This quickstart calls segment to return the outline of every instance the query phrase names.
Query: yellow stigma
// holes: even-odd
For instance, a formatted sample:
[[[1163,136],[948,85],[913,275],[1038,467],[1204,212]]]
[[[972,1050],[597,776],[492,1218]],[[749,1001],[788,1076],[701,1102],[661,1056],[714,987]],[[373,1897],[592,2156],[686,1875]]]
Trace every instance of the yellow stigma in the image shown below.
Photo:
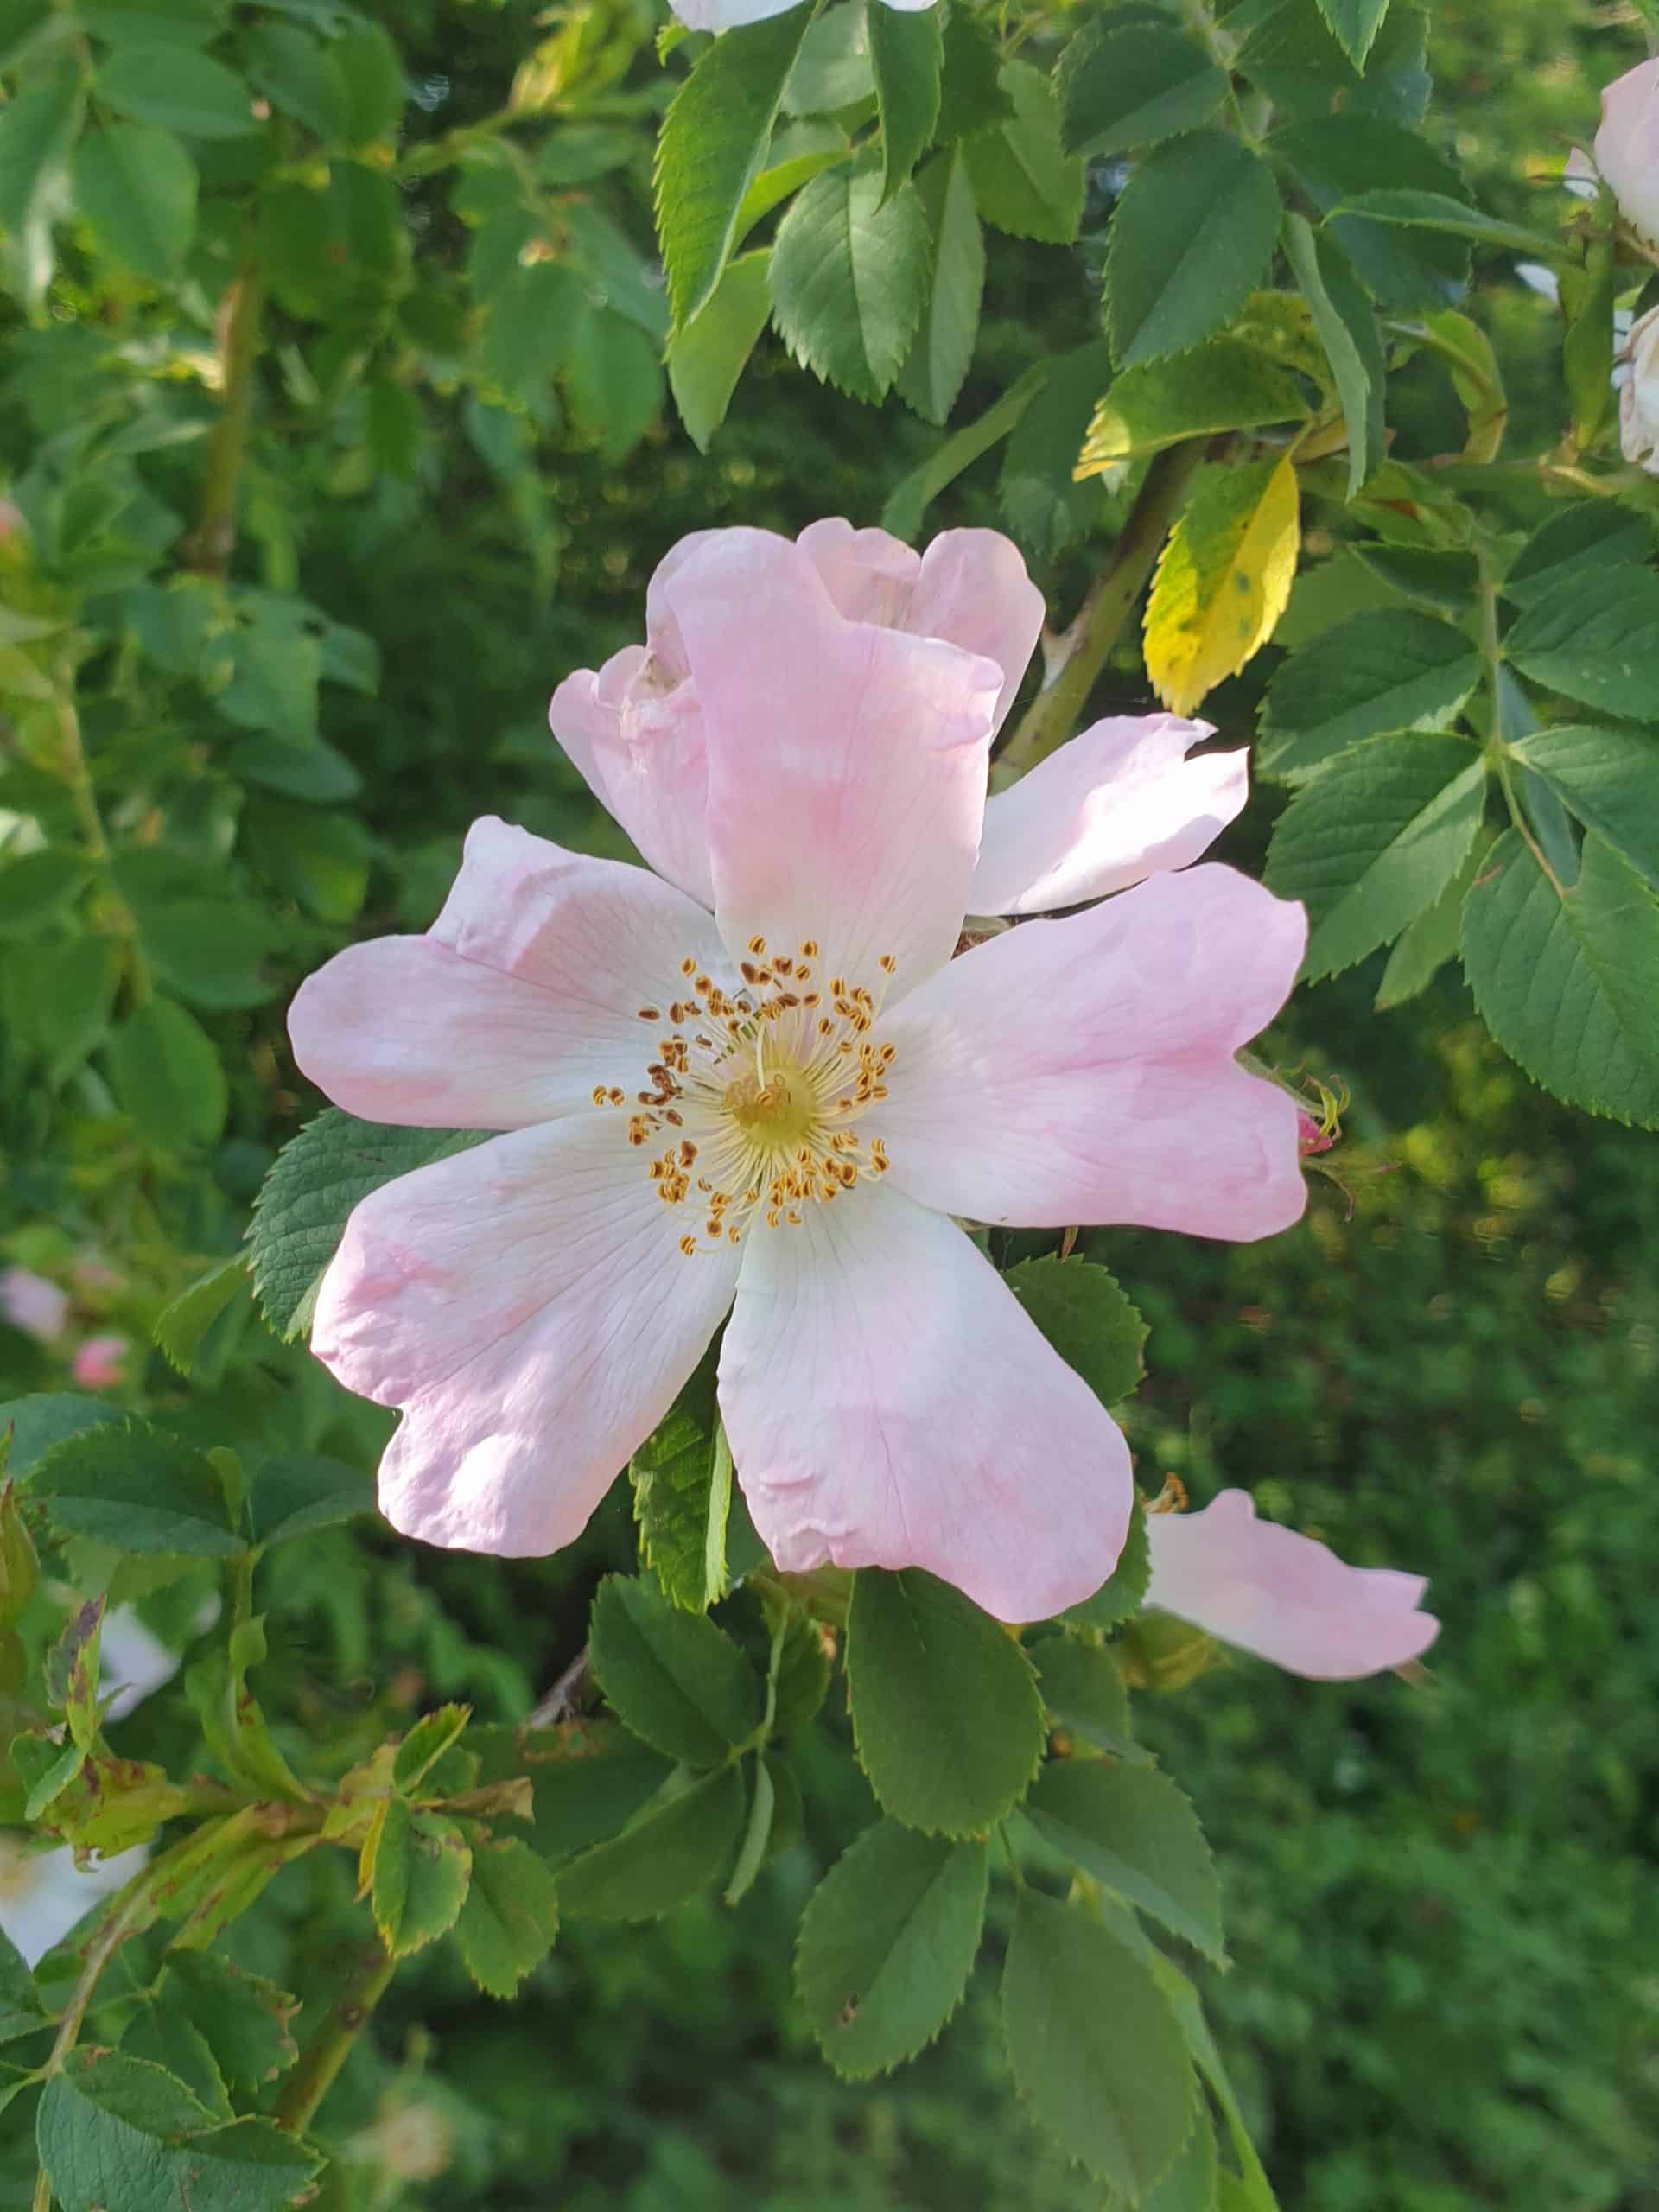
[[[817,941],[804,940],[794,955],[769,953],[765,938],[756,936],[739,967],[742,984],[729,995],[690,957],[680,963],[680,996],[671,1001],[643,1088],[632,1097],[605,1085],[594,1091],[594,1103],[626,1107],[626,1141],[650,1153],[646,1170],[664,1204],[689,1211],[698,1226],[678,1239],[686,1255],[740,1242],[757,1214],[772,1228],[802,1224],[804,1204],[830,1204],[864,1177],[879,1179],[890,1165],[880,1137],[862,1141],[850,1126],[888,1095],[886,1078],[897,1049],[871,1035],[896,963],[890,954],[880,958],[880,995],[840,975],[821,985],[813,979]],[[654,1007],[639,1008],[639,1019],[660,1028],[664,1016]]]

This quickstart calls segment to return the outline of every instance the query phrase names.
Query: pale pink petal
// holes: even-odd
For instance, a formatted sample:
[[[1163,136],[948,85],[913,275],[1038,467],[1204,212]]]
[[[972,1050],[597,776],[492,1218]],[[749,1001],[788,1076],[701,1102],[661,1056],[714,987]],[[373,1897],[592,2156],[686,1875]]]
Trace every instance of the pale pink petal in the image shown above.
[[[70,1302],[67,1294],[52,1281],[25,1268],[12,1265],[0,1271],[0,1313],[16,1330],[48,1343],[61,1333],[68,1316]]]
[[[98,1390],[117,1388],[125,1378],[126,1362],[131,1348],[127,1337],[111,1332],[86,1338],[76,1348],[72,1363],[72,1376],[79,1389]]]
[[[926,1568],[1005,1621],[1040,1619],[1092,1593],[1109,1575],[1123,1542],[1132,1490],[1127,1446],[1103,1405],[1043,1338],[990,1266],[957,1226],[883,1188],[862,1187],[830,1206],[808,1206],[801,1225],[752,1230],[721,1362],[719,1392],[737,1472],[758,1530],[782,1570],[802,1573],[823,1564]]]
[[[927,547],[905,626],[914,635],[936,637],[996,661],[1004,673],[995,714],[999,728],[1008,709],[1043,629],[1044,601],[1014,543],[998,533],[982,529],[957,529],[940,534]]]
[[[1622,213],[1646,238],[1659,243],[1659,57],[1641,63],[1605,87],[1601,98],[1601,121],[1593,143],[1594,165],[1614,194]]]
[[[839,612],[849,620],[905,629],[922,562],[921,556],[904,542],[878,528],[856,528],[843,518],[830,518],[809,525],[796,541],[813,562]]]
[[[896,996],[948,960],[959,932],[981,831],[989,739],[1001,674],[995,664],[943,643],[846,620],[837,612],[808,555],[761,532],[728,531],[707,543],[673,575],[667,588],[702,708],[709,759],[709,817],[716,915],[734,958],[760,934],[779,950],[810,939],[849,981],[874,990],[882,955],[897,961]]]
[[[1576,197],[1594,199],[1599,193],[1599,177],[1594,163],[1583,149],[1574,146],[1570,151],[1564,168],[1561,181],[1565,188]]]
[[[600,671],[577,671],[558,687],[549,707],[549,726],[594,791],[656,872],[705,906],[712,904],[706,833],[707,776],[701,715],[694,689],[647,647],[631,646],[612,657]]]
[[[1253,1498],[1243,1490],[1229,1489],[1198,1513],[1148,1515],[1152,1567],[1147,1602],[1292,1672],[1316,1680],[1352,1679],[1403,1665],[1427,1649],[1440,1630],[1436,1618],[1420,1610],[1425,1579],[1393,1570],[1351,1568],[1320,1541],[1256,1518]]]
[[[319,1294],[311,1348],[349,1390],[404,1411],[379,1470],[381,1508],[397,1529],[435,1544],[514,1556],[543,1554],[573,1541],[626,1461],[666,1413],[730,1303],[740,1255],[728,1247],[688,1257],[677,1245],[688,1224],[655,1194],[645,1152],[629,1147],[624,1117],[596,1113],[505,1135],[383,1186],[357,1207]]]
[[[882,1039],[895,1045],[888,1102],[868,1117],[891,1154],[891,1185],[940,1211],[985,1222],[1033,1226],[1131,1224],[1245,1242],[1278,1231],[1300,1217],[1306,1195],[1298,1165],[1298,1105],[1285,1091],[1236,1066],[1233,1055],[1275,1016],[1291,990],[1306,939],[1304,912],[1230,868],[1211,865],[1158,877],[1076,917],[1022,923],[958,958],[881,1024]]]
[[[1244,750],[1185,757],[1192,747],[1215,733],[1208,723],[1160,715],[1106,720],[1083,732],[988,803],[980,857],[969,899],[971,912],[988,915],[1034,913],[1074,906],[1127,888],[1154,873],[1182,868],[1197,860],[1246,804],[1249,755]]]
[[[289,1010],[289,1029],[297,1065],[340,1107],[372,1122],[437,1128],[515,1128],[590,1109],[596,1085],[617,1086],[633,1097],[657,1054],[658,1027],[641,1014],[666,1007],[681,985],[681,961],[724,958],[709,915],[645,870],[573,854],[491,817],[470,830],[462,868],[442,912],[426,937],[381,938],[346,949],[304,983]]]

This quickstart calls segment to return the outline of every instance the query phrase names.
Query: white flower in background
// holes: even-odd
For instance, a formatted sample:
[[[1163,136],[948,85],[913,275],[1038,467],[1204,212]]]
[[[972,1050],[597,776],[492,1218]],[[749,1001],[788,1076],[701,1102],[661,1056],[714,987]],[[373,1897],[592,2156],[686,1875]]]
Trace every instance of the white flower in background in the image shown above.
[[[73,1847],[35,1849],[22,1833],[0,1833],[0,1929],[31,1967],[102,1901],[125,1885],[146,1861],[148,1848],[141,1845],[78,1869]],[[106,1718],[118,1720],[175,1673],[179,1657],[149,1630],[130,1607],[118,1607],[105,1621],[100,1639],[100,1694],[107,1700]]]
[[[49,1343],[61,1334],[67,1317],[70,1302],[67,1293],[47,1279],[26,1268],[12,1265],[0,1271],[0,1313],[13,1327],[41,1341]]]
[[[762,21],[785,13],[799,3],[799,0],[670,0],[674,13],[690,30],[719,32]],[[900,12],[919,12],[935,4],[935,0],[885,0],[885,3]]]
[[[1659,57],[1638,65],[1604,88],[1601,98],[1601,122],[1593,143],[1594,168],[1614,193],[1622,215],[1647,241],[1659,244]]]
[[[1630,327],[1612,380],[1618,391],[1621,446],[1624,459],[1650,474],[1659,474],[1659,308],[1650,310]]]

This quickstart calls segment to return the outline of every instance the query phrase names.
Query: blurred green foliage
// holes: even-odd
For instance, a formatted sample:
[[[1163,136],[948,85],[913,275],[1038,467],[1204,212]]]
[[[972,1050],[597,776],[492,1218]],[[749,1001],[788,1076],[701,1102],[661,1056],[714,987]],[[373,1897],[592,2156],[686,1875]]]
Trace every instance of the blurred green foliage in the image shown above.
[[[1142,1476],[1175,1471],[1199,1500],[1231,1482],[1355,1560],[1427,1572],[1444,1629],[1423,1682],[1316,1687],[1242,1661],[1141,1704],[1142,1732],[1196,1797],[1224,1871],[1234,1969],[1207,1991],[1276,2187],[1295,2212],[1453,2212],[1468,2206],[1637,2212],[1659,2208],[1658,1753],[1659,1575],[1659,1164],[1650,1141],[1553,1106],[1491,1045],[1451,971],[1403,1013],[1374,1016],[1378,960],[1301,998],[1281,1058],[1351,1088],[1345,1136],[1301,1231],[1243,1251],[1116,1232],[1096,1241],[1153,1323],[1150,1374],[1130,1420]],[[600,161],[585,240],[624,289],[648,264],[647,131],[658,92],[644,12],[601,4],[543,23],[524,0],[382,0],[414,87],[398,206],[423,246],[421,305],[354,329],[276,284],[251,458],[237,681],[300,684],[344,788],[291,796],[231,756],[283,714],[221,718],[222,678],[130,636],[153,554],[194,525],[209,292],[188,331],[139,278],[113,285],[72,238],[45,317],[7,328],[0,371],[0,476],[84,510],[86,741],[94,785],[125,835],[174,869],[161,893],[259,918],[238,976],[186,992],[230,1079],[223,1133],[181,1147],[123,1120],[85,1057],[43,1087],[37,1022],[10,996],[0,1095],[0,1245],[8,1259],[57,1274],[92,1251],[111,1273],[81,1287],[79,1321],[147,1339],[155,1314],[208,1259],[233,1249],[263,1168],[314,1106],[286,1059],[280,1016],[292,981],[349,934],[425,925],[446,889],[466,822],[488,810],[592,849],[617,839],[544,729],[552,685],[633,637],[651,568],[686,531],[737,521],[796,529],[823,512],[868,520],[936,435],[892,402],[879,417],[793,372],[769,339],[709,458],[677,434],[629,340],[614,356],[641,389],[620,417],[593,397],[611,355],[577,358],[556,393],[467,313],[459,273],[513,210],[490,161],[442,173],[407,156],[492,115],[515,75]],[[325,2212],[444,2205],[573,2212],[873,2212],[888,2207],[1084,2212],[1100,2196],[1045,2151],[1002,2086],[986,1967],[943,2043],[894,2080],[848,2087],[823,2069],[788,1988],[792,1927],[814,1879],[872,1812],[848,1764],[824,1758],[798,1845],[734,1911],[699,1902],[654,1929],[570,1932],[512,2009],[480,1997],[446,1955],[404,1971],[331,2103]],[[365,1522],[288,1549],[266,1571],[272,1650],[260,1694],[279,1731],[357,1758],[438,1697],[467,1698],[485,1720],[518,1719],[575,1656],[598,1574],[632,1559],[626,1503],[614,1497],[575,1551],[543,1564],[442,1555]],[[1583,0],[1446,0],[1434,13],[1437,124],[1489,208],[1527,219],[1529,170],[1593,129],[1596,86],[1637,57],[1636,34]],[[371,1464],[386,1422],[261,1331],[245,1304],[219,1323],[193,1385],[140,1352],[128,1393],[213,1442],[245,1435]],[[1094,335],[1072,250],[993,240],[983,340],[959,410],[968,419],[1033,360]],[[230,1939],[235,1956],[311,2001],[330,1996],[353,1905],[344,1868],[318,1858],[281,1878]],[[1511,370],[1516,445],[1533,450],[1560,416],[1543,303],[1499,270],[1474,296]],[[0,1325],[0,1396],[64,1385],[62,1354]],[[160,1698],[125,1725],[124,1748],[164,1762],[193,1740],[187,1719]],[[958,480],[931,521],[1000,521],[994,461]],[[20,2202],[34,2164],[19,2111],[0,2124],[0,2192]],[[1058,607],[1074,601],[1089,569],[1089,539],[1033,564]],[[50,613],[63,579],[21,581],[17,547],[0,544],[17,603]],[[191,1586],[144,1595],[158,1627],[188,1634]],[[1132,711],[1151,702],[1129,652],[1102,695]],[[201,181],[235,200],[236,155],[205,143]],[[21,806],[39,769],[9,750],[0,806]],[[1213,719],[1243,729],[1254,682],[1217,693]],[[1451,395],[1427,370],[1417,398],[1426,441]],[[1268,823],[1255,815],[1228,855],[1259,869]],[[292,645],[294,593],[334,625]],[[379,677],[353,684],[353,633],[373,642]],[[1080,491],[1081,527],[1110,520],[1108,494]],[[200,251],[233,258],[238,240],[204,220]],[[109,494],[100,512],[73,472],[88,460]],[[323,23],[334,11],[291,6],[260,21]]]

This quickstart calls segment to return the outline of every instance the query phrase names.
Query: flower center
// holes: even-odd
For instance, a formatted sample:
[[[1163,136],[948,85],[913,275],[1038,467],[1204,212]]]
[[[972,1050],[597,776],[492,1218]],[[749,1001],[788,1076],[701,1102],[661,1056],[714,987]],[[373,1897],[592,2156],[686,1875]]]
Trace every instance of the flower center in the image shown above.
[[[880,1138],[862,1141],[851,1125],[887,1095],[886,1077],[897,1048],[871,1036],[896,962],[883,955],[878,993],[839,976],[818,982],[817,941],[804,940],[793,956],[769,955],[765,938],[756,937],[741,964],[741,988],[729,995],[690,957],[680,963],[684,994],[666,1008],[641,1007],[639,1019],[659,1027],[658,1058],[645,1070],[651,1086],[629,1101],[620,1089],[601,1087],[593,1093],[595,1105],[634,1106],[626,1121],[629,1143],[651,1153],[647,1171],[663,1202],[702,1217],[679,1241],[685,1255],[739,1243],[758,1213],[771,1228],[802,1223],[804,1204],[829,1204],[866,1176],[878,1179],[890,1165]]]

